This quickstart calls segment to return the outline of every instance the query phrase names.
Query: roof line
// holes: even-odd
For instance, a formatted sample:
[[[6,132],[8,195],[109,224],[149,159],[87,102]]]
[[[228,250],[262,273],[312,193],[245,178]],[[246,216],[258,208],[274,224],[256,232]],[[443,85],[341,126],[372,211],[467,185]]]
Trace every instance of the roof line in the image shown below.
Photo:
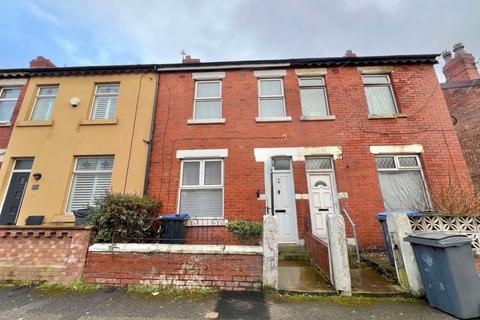
[[[51,68],[26,68],[0,69],[0,77],[43,75],[77,74],[114,73],[126,73],[146,71],[170,71],[200,69],[206,69],[247,68],[259,68],[285,66],[339,66],[358,65],[393,64],[436,64],[439,54],[418,54],[414,55],[395,55],[350,57],[299,58],[262,60],[245,60],[231,61],[203,62],[191,64],[179,63],[155,64],[112,65],[92,66],[59,67]]]

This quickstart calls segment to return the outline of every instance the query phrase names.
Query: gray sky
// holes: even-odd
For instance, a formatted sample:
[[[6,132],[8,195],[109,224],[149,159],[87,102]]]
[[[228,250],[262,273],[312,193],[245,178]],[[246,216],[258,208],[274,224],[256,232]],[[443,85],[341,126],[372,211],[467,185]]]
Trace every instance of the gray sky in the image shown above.
[[[0,6],[3,12],[0,27],[4,32],[0,56],[0,67],[23,67],[35,55],[44,55],[60,66],[141,63],[160,63],[179,62],[181,58],[180,51],[184,50],[203,61],[308,57],[342,56],[346,49],[352,49],[359,55],[407,54],[412,53],[436,53],[452,47],[455,42],[462,41],[470,52],[480,59],[480,0],[339,0],[335,1],[311,0],[207,0],[161,1],[155,0],[71,0],[67,1],[49,0],[0,0]]]

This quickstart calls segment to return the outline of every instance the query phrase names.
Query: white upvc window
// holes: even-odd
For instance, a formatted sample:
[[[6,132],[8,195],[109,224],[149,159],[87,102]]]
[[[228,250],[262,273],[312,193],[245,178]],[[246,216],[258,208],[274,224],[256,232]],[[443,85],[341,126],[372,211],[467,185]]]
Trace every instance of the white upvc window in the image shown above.
[[[92,110],[90,118],[93,120],[104,119],[114,119],[120,84],[98,84],[96,86],[95,93]]]
[[[398,113],[398,111],[389,75],[363,75],[363,80],[365,93],[368,106],[369,114],[372,115],[384,116],[385,115],[393,115]]]
[[[325,117],[329,115],[328,105],[325,84],[324,77],[300,77],[299,80],[300,93],[302,113],[303,116],[312,118],[319,117]]]
[[[57,85],[53,86],[40,86],[38,89],[34,106],[32,112],[30,120],[39,121],[47,121],[51,119],[53,109],[58,91],[58,86]]]
[[[402,210],[426,210],[430,207],[424,178],[419,157],[416,155],[382,155],[375,158],[378,174],[385,210],[389,211]]]
[[[283,82],[283,78],[273,79],[268,78],[268,79],[258,79],[259,101],[259,118],[263,119],[274,118],[279,118],[287,116],[286,115],[284,93]]]
[[[8,122],[10,121],[18,99],[20,95],[21,87],[4,87],[0,89],[0,122]]]
[[[195,94],[194,105],[193,120],[218,120],[222,119],[222,102],[221,98],[222,92],[222,82],[219,80],[208,80],[203,81],[195,81]]]
[[[219,159],[209,159],[199,160],[183,160],[181,164],[180,184],[179,197],[178,212],[188,214],[192,217],[199,218],[223,218],[223,160]]]
[[[114,156],[82,156],[76,158],[70,194],[67,208],[67,212],[71,212],[75,210],[84,209],[96,205],[97,201],[101,200],[109,192],[111,184],[111,179],[114,160]]]

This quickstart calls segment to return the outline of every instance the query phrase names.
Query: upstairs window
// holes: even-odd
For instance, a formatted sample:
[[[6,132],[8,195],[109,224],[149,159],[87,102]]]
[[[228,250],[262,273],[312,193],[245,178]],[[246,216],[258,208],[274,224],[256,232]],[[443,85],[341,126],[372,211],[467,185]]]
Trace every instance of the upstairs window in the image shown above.
[[[300,78],[299,80],[302,114],[304,117],[311,118],[325,117],[329,115],[327,99],[325,87],[324,78],[322,77],[313,77],[309,78]]]
[[[266,118],[285,117],[285,103],[284,98],[283,79],[258,79],[259,95],[259,118]]]
[[[429,208],[429,204],[421,167],[419,158],[415,155],[392,156],[380,156],[376,157],[376,164],[385,210],[389,211],[400,210],[425,210]]]
[[[100,119],[113,119],[115,115],[115,111],[116,107],[119,90],[119,84],[100,84],[96,86],[95,94],[91,116],[91,119],[95,120]]]
[[[217,120],[222,119],[221,85],[221,81],[195,81],[195,94],[194,109],[193,120]]]
[[[31,117],[31,120],[38,121],[47,121],[51,119],[51,117],[58,90],[58,86],[40,86],[38,89],[36,99]]]
[[[71,190],[69,198],[67,211],[71,212],[75,210],[84,209],[96,205],[96,202],[106,196],[110,188],[112,172],[114,160],[114,156],[95,156],[93,157],[77,157],[73,174],[73,178]]]
[[[211,159],[207,160],[186,160],[182,161],[179,201],[179,213],[188,213],[191,217],[202,218],[219,218],[223,217],[223,161],[218,159]]]
[[[0,122],[8,122],[10,121],[18,99],[21,91],[21,87],[5,87],[0,89]]]
[[[367,102],[370,115],[378,116],[387,115],[392,115],[398,113],[389,75],[364,75],[363,78],[364,88]]]

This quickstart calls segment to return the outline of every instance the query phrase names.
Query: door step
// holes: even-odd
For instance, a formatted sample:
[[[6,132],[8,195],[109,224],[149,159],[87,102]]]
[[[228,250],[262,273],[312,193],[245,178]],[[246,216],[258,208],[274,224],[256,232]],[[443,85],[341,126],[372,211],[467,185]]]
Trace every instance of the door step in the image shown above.
[[[308,262],[310,261],[309,256],[304,246],[295,245],[291,244],[281,244],[278,246],[279,252],[278,257],[280,262],[281,261],[295,261]]]

